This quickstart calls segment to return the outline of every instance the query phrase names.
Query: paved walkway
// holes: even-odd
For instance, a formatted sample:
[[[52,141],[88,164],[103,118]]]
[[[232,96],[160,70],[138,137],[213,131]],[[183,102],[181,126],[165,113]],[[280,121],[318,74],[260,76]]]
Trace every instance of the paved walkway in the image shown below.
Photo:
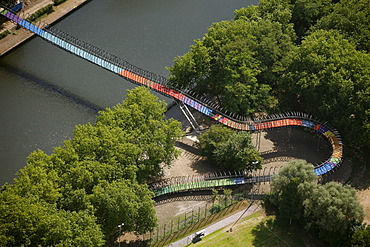
[[[9,21],[3,25],[4,30],[3,28],[0,32],[7,30],[11,30],[15,35],[8,35],[4,38],[0,40],[0,57],[24,42],[30,38],[34,36],[34,34],[24,29],[15,30],[15,24]],[[89,0],[69,0],[64,3],[58,6],[54,7],[55,11],[42,19],[42,21],[46,23],[51,24],[83,4]],[[27,8],[20,14],[22,15],[31,14],[35,12],[39,9],[53,2],[50,0],[41,0],[36,4]]]
[[[218,230],[223,228],[227,226],[232,227],[235,222],[239,219],[241,219],[257,211],[257,210],[261,208],[256,204],[252,204],[251,206],[246,209],[244,209],[230,216],[211,225],[205,228],[204,227],[206,236],[207,235]],[[191,243],[193,235],[193,234],[190,235],[167,246],[170,247],[181,247],[185,246],[190,243]]]

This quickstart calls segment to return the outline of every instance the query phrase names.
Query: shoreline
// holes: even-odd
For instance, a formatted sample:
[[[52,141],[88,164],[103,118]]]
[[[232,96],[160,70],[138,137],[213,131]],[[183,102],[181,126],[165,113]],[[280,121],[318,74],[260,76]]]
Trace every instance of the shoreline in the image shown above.
[[[14,25],[8,29],[11,33],[4,38],[0,40],[0,58],[4,56],[22,44],[26,42],[36,35],[23,28],[16,30],[12,30],[16,26]],[[40,20],[50,25],[51,25],[65,17],[81,7],[92,0],[67,0],[66,2],[58,6],[54,6],[54,11],[45,17]],[[51,1],[45,1],[45,6]]]

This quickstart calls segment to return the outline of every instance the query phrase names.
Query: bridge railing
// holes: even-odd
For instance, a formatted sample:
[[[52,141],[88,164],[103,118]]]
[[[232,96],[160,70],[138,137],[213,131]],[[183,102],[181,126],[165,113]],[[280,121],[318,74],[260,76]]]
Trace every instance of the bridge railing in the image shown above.
[[[165,77],[161,76],[149,71],[145,70],[133,65],[126,61],[116,56],[86,42],[80,40],[71,35],[68,34],[53,27],[48,27],[50,28],[44,29],[46,32],[50,33],[56,37],[73,45],[84,51],[89,53],[105,61],[114,65],[123,70],[126,70],[137,75],[139,75],[144,78],[155,83],[157,83],[170,89],[174,90],[203,105],[214,111],[214,112],[222,115],[234,121],[237,121],[241,123],[253,123],[254,121],[250,118],[248,118],[227,112],[215,102],[210,100],[205,97],[198,95],[190,90],[180,90],[172,85]],[[126,79],[136,84],[140,84],[134,80]],[[158,92],[168,97],[168,95],[159,91]],[[77,55],[77,54],[72,52],[72,54]]]
[[[229,127],[241,130],[258,131],[275,128],[279,128],[291,126],[298,126],[310,128],[325,136],[330,143],[333,149],[332,156],[320,165],[314,171],[319,176],[333,171],[340,166],[343,160],[343,145],[339,133],[326,122],[322,123],[308,114],[297,112],[292,112],[277,114],[265,115],[252,119],[232,114],[225,111],[214,102],[207,99],[187,90],[180,90],[170,85],[166,78],[155,74],[132,65],[114,55],[110,54],[99,48],[78,39],[54,28],[39,28],[43,25],[35,25],[23,19],[18,15],[8,10],[4,10],[0,13],[18,24],[35,33],[49,42],[71,53],[119,75],[132,82],[141,85],[146,85],[160,93],[170,97],[178,96],[188,105],[219,122]]]
[[[209,189],[219,187],[224,187],[252,183],[269,182],[274,175],[278,174],[282,166],[277,166],[275,167],[265,168],[251,171],[243,170],[242,171],[226,172],[213,173],[205,175],[186,176],[174,177],[162,180],[158,182],[151,184],[149,188],[153,191],[156,197],[179,192]]]

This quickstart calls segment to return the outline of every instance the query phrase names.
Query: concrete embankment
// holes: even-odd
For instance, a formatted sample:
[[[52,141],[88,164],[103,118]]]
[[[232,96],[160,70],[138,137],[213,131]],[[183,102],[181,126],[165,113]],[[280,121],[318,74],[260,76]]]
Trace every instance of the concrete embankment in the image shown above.
[[[4,28],[1,32],[8,30],[12,33],[0,40],[0,57],[6,54],[21,44],[29,39],[34,36],[34,34],[22,28],[17,30],[15,24],[9,22],[4,25],[5,29]],[[67,0],[66,2],[58,6],[54,6],[54,12],[43,18],[42,21],[48,24],[52,24],[73,11],[77,9],[87,2],[92,0]],[[48,5],[53,2],[50,0],[44,0],[35,5],[28,8],[24,10],[23,15],[31,14],[35,12],[39,9]]]

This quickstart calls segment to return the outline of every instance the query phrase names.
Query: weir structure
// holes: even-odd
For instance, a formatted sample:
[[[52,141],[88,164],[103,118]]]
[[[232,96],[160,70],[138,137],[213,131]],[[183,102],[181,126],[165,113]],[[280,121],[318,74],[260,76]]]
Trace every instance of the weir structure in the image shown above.
[[[332,154],[328,159],[314,167],[314,172],[318,177],[333,171],[340,166],[343,161],[343,144],[339,132],[325,123],[321,122],[310,115],[298,112],[291,112],[274,114],[258,119],[250,119],[225,112],[216,103],[194,94],[191,92],[185,92],[170,85],[165,77],[157,75],[148,71],[141,69],[114,55],[106,52],[101,49],[54,28],[43,25],[33,24],[4,7],[0,7],[0,14],[6,17],[17,24],[36,34],[48,42],[62,49],[86,60],[122,77],[131,82],[139,85],[146,86],[166,96],[174,99],[182,105],[186,105],[219,122],[233,129],[245,131],[257,131],[294,126],[307,128],[323,135],[331,145],[332,149]],[[156,196],[183,191],[198,190],[202,188],[220,187],[258,182],[265,182],[271,180],[272,173],[265,174],[249,173],[245,171],[240,171],[221,178],[216,176],[213,179],[205,177],[196,181],[182,181],[180,178],[177,183],[158,185],[152,188]]]

